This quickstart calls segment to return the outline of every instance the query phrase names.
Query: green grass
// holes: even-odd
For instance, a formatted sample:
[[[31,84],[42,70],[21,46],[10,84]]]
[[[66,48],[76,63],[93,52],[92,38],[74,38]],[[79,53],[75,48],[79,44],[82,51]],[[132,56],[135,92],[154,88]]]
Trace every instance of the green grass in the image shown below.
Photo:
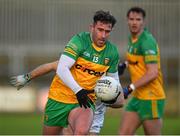
[[[104,127],[102,128],[101,132],[102,136],[104,134],[109,135],[116,134],[118,133],[119,125],[120,127],[121,116],[120,118],[121,112],[117,112],[113,114],[110,112],[111,113],[107,113],[105,117]],[[165,135],[180,135],[180,117],[172,117],[168,116],[170,117],[165,116],[163,119],[163,125],[162,134]],[[144,134],[143,129],[140,127],[137,131],[137,133],[135,134],[139,135]]]
[[[42,130],[42,115],[40,114],[0,114],[0,135],[10,135],[14,134],[19,135],[32,135],[37,134],[35,135],[41,134]],[[120,123],[120,118],[121,112],[113,110],[114,111],[109,112],[109,110],[106,115],[104,126],[102,129],[101,134],[117,134],[119,125]],[[162,133],[166,135],[179,134],[180,134],[180,117],[164,117],[164,122],[163,131]],[[137,134],[143,134],[143,131],[141,127],[137,132]]]
[[[19,135],[26,135],[41,134],[42,128],[42,115],[40,114],[0,114],[0,135],[10,135],[14,134]]]

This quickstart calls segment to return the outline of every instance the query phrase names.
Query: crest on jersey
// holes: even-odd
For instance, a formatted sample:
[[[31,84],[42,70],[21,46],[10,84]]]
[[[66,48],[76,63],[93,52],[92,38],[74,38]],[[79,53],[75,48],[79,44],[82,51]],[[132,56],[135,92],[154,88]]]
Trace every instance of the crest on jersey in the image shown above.
[[[110,59],[109,58],[105,58],[104,60],[104,64],[107,65],[109,63]]]

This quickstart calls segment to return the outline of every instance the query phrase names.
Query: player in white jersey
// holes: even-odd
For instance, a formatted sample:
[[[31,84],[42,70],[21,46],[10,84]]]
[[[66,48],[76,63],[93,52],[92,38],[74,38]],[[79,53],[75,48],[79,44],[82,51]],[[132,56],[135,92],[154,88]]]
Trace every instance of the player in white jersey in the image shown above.
[[[18,90],[25,86],[25,85],[33,79],[34,79],[38,77],[46,74],[52,71],[56,71],[58,63],[58,61],[54,61],[54,62],[43,64],[33,70],[27,74],[21,75],[16,76],[12,77],[10,81],[13,86],[17,87]],[[101,129],[103,126],[104,121],[104,117],[106,110],[106,108],[107,104],[104,103],[97,99],[95,103],[95,110],[94,115],[93,122],[89,131],[89,134],[94,135],[95,135],[99,134]],[[115,108],[119,108],[123,106],[123,101],[121,103],[121,105],[116,105],[116,103],[108,106]],[[63,134],[72,134],[70,128],[69,130],[69,126],[68,129],[64,129]],[[123,100],[123,99],[119,99],[119,100]],[[122,93],[121,95],[123,96]]]

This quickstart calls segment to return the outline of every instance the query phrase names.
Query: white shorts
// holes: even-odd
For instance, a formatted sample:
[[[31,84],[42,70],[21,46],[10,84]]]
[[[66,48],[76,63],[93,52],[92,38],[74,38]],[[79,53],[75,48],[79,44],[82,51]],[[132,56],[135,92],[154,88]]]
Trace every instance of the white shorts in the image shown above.
[[[104,121],[104,115],[106,111],[106,105],[100,101],[98,100],[97,99],[95,106],[95,111],[92,126],[91,124],[90,132],[99,133],[100,133],[100,131],[103,125]]]

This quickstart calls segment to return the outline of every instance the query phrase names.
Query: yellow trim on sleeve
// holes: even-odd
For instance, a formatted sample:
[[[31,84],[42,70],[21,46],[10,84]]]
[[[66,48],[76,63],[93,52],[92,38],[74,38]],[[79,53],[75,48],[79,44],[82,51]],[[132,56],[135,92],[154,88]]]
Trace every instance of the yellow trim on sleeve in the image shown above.
[[[74,56],[77,56],[77,53],[71,49],[67,48],[63,51],[70,54]]]
[[[154,55],[147,55],[149,56],[145,56],[145,61],[157,61],[158,59],[158,57]]]

